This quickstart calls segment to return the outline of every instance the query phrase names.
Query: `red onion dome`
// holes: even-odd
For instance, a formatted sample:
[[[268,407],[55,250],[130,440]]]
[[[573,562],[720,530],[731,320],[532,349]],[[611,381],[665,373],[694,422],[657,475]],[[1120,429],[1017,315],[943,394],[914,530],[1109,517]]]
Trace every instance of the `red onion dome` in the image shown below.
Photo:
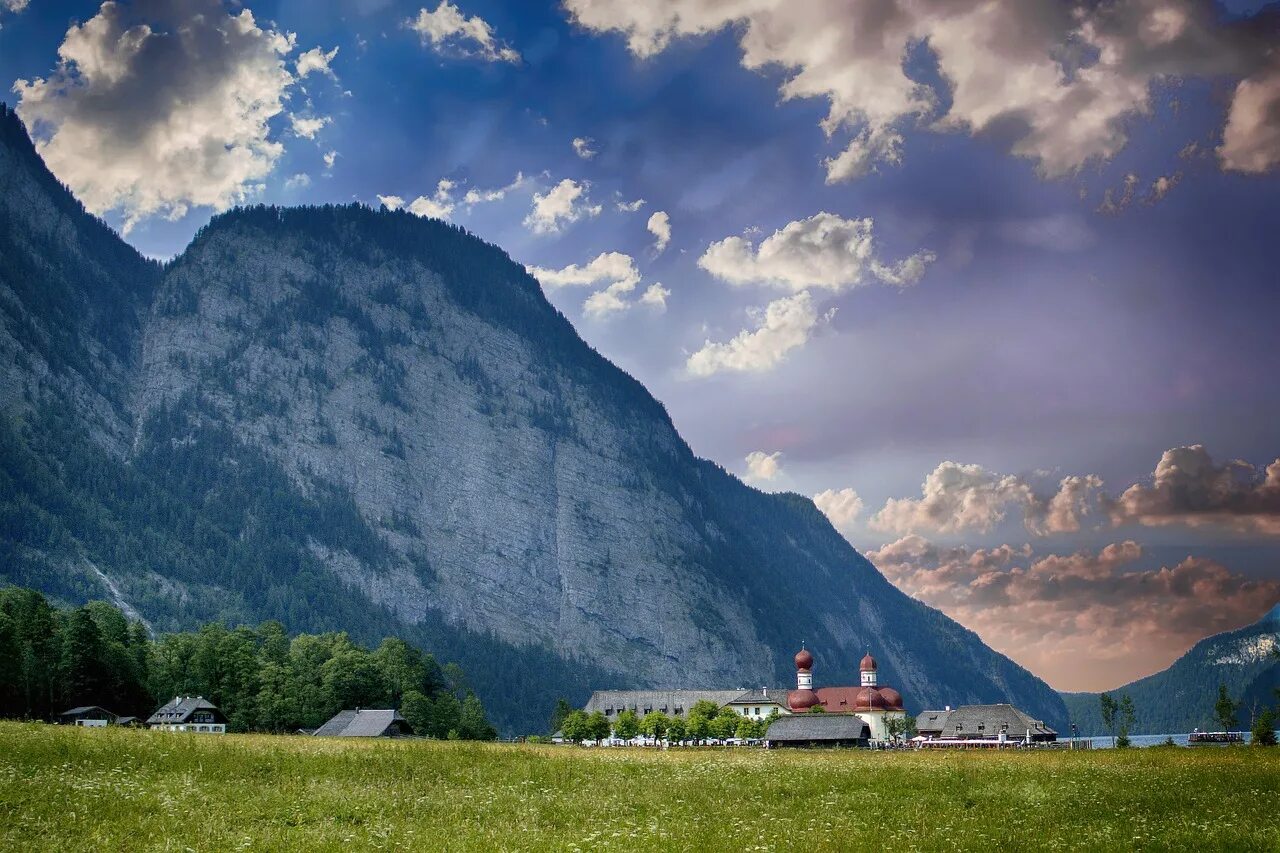
[[[807,649],[803,649],[795,655],[794,660],[797,670],[811,670],[813,665],[814,660],[812,655]]]
[[[865,672],[876,671],[878,667],[874,658],[869,653],[861,660],[860,667],[860,671]]]
[[[901,693],[890,687],[880,687],[878,691],[886,703],[890,710],[903,710]]]
[[[815,691],[808,689],[806,690],[799,690],[789,691],[788,696],[788,707],[793,711],[805,711],[821,703]]]
[[[890,706],[880,690],[874,687],[864,687],[858,691],[855,699],[854,710],[891,710]]]

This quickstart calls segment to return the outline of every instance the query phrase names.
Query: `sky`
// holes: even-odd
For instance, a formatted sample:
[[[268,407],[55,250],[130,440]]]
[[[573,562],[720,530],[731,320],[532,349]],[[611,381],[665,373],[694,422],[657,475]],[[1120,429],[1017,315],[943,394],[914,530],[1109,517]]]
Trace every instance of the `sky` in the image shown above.
[[[949,614],[1060,690],[1105,690],[1165,667],[1203,636],[1251,623],[1280,599],[1280,240],[1280,4],[1194,0],[561,0],[417,0],[138,0],[104,3],[0,0],[0,79],[54,173],[143,253],[171,258],[214,213],[240,203],[368,203],[448,219],[499,245],[531,271],[588,342],[651,388],[695,451],[763,490],[805,493],[898,587]]]

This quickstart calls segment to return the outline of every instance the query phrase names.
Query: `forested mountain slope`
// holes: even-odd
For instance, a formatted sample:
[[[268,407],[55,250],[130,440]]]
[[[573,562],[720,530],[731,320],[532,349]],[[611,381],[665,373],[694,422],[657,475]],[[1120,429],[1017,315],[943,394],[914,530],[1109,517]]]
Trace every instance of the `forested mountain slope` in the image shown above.
[[[38,587],[69,601],[102,596],[133,608],[160,631],[220,618],[232,622],[276,618],[296,632],[345,628],[367,643],[394,632],[464,666],[498,725],[508,731],[539,727],[559,694],[581,701],[592,686],[735,686],[791,680],[790,655],[804,638],[817,655],[819,683],[849,682],[868,647],[912,708],[976,701],[1011,701],[1054,723],[1066,719],[1058,694],[951,620],[900,593],[845,542],[807,498],[759,493],[690,451],[662,407],[640,384],[591,350],[543,296],[535,280],[500,250],[442,222],[356,206],[295,209],[248,208],[215,217],[181,256],[159,271],[85,214],[43,168],[15,117],[5,114],[0,183],[22,185],[32,201],[2,207],[4,327],[0,342],[16,367],[1,387],[3,580]],[[54,308],[63,293],[94,301],[69,334]],[[33,204],[58,213],[57,225],[21,212]]]
[[[1213,715],[1220,685],[1225,685],[1232,699],[1240,703],[1238,729],[1250,729],[1253,711],[1278,705],[1275,688],[1280,688],[1280,657],[1275,656],[1280,647],[1280,604],[1257,622],[1241,629],[1212,636],[1202,640],[1165,670],[1110,691],[1115,696],[1127,694],[1133,699],[1137,715],[1134,732],[1156,734],[1185,733],[1197,727],[1203,730],[1216,730],[1221,727]],[[1069,693],[1063,695],[1072,719],[1079,726],[1081,735],[1106,735],[1101,718],[1098,693]]]

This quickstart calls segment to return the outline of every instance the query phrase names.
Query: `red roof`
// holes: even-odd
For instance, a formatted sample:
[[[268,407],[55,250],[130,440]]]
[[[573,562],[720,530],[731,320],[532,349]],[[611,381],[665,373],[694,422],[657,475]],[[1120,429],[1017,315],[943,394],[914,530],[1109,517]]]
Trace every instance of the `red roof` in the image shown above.
[[[835,687],[823,687],[816,691],[818,698],[828,712],[847,712],[871,710],[903,710],[900,694],[891,688]]]
[[[820,703],[820,698],[813,690],[795,690],[788,693],[788,707],[794,711],[799,711],[806,710]]]
[[[795,655],[794,661],[797,669],[802,670],[812,670],[814,660],[812,655],[807,649],[803,649]]]

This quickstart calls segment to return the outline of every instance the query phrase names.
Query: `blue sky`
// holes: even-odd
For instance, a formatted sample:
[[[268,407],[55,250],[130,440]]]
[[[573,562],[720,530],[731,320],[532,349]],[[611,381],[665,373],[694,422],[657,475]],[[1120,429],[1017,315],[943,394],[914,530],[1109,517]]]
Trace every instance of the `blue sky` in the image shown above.
[[[644,382],[665,404],[693,448],[761,488],[814,494],[839,528],[901,587],[952,614],[1062,688],[1103,688],[1162,667],[1202,635],[1252,621],[1280,598],[1280,478],[1276,381],[1280,207],[1280,7],[1187,0],[1113,0],[1063,18],[1067,3],[813,2],[792,9],[763,0],[732,16],[710,0],[408,3],[386,0],[73,2],[0,0],[0,76],[57,174],[148,255],[173,256],[216,209],[240,201],[288,204],[382,200],[448,216],[528,264],[587,341]],[[665,212],[671,236],[660,252],[649,217]]]

